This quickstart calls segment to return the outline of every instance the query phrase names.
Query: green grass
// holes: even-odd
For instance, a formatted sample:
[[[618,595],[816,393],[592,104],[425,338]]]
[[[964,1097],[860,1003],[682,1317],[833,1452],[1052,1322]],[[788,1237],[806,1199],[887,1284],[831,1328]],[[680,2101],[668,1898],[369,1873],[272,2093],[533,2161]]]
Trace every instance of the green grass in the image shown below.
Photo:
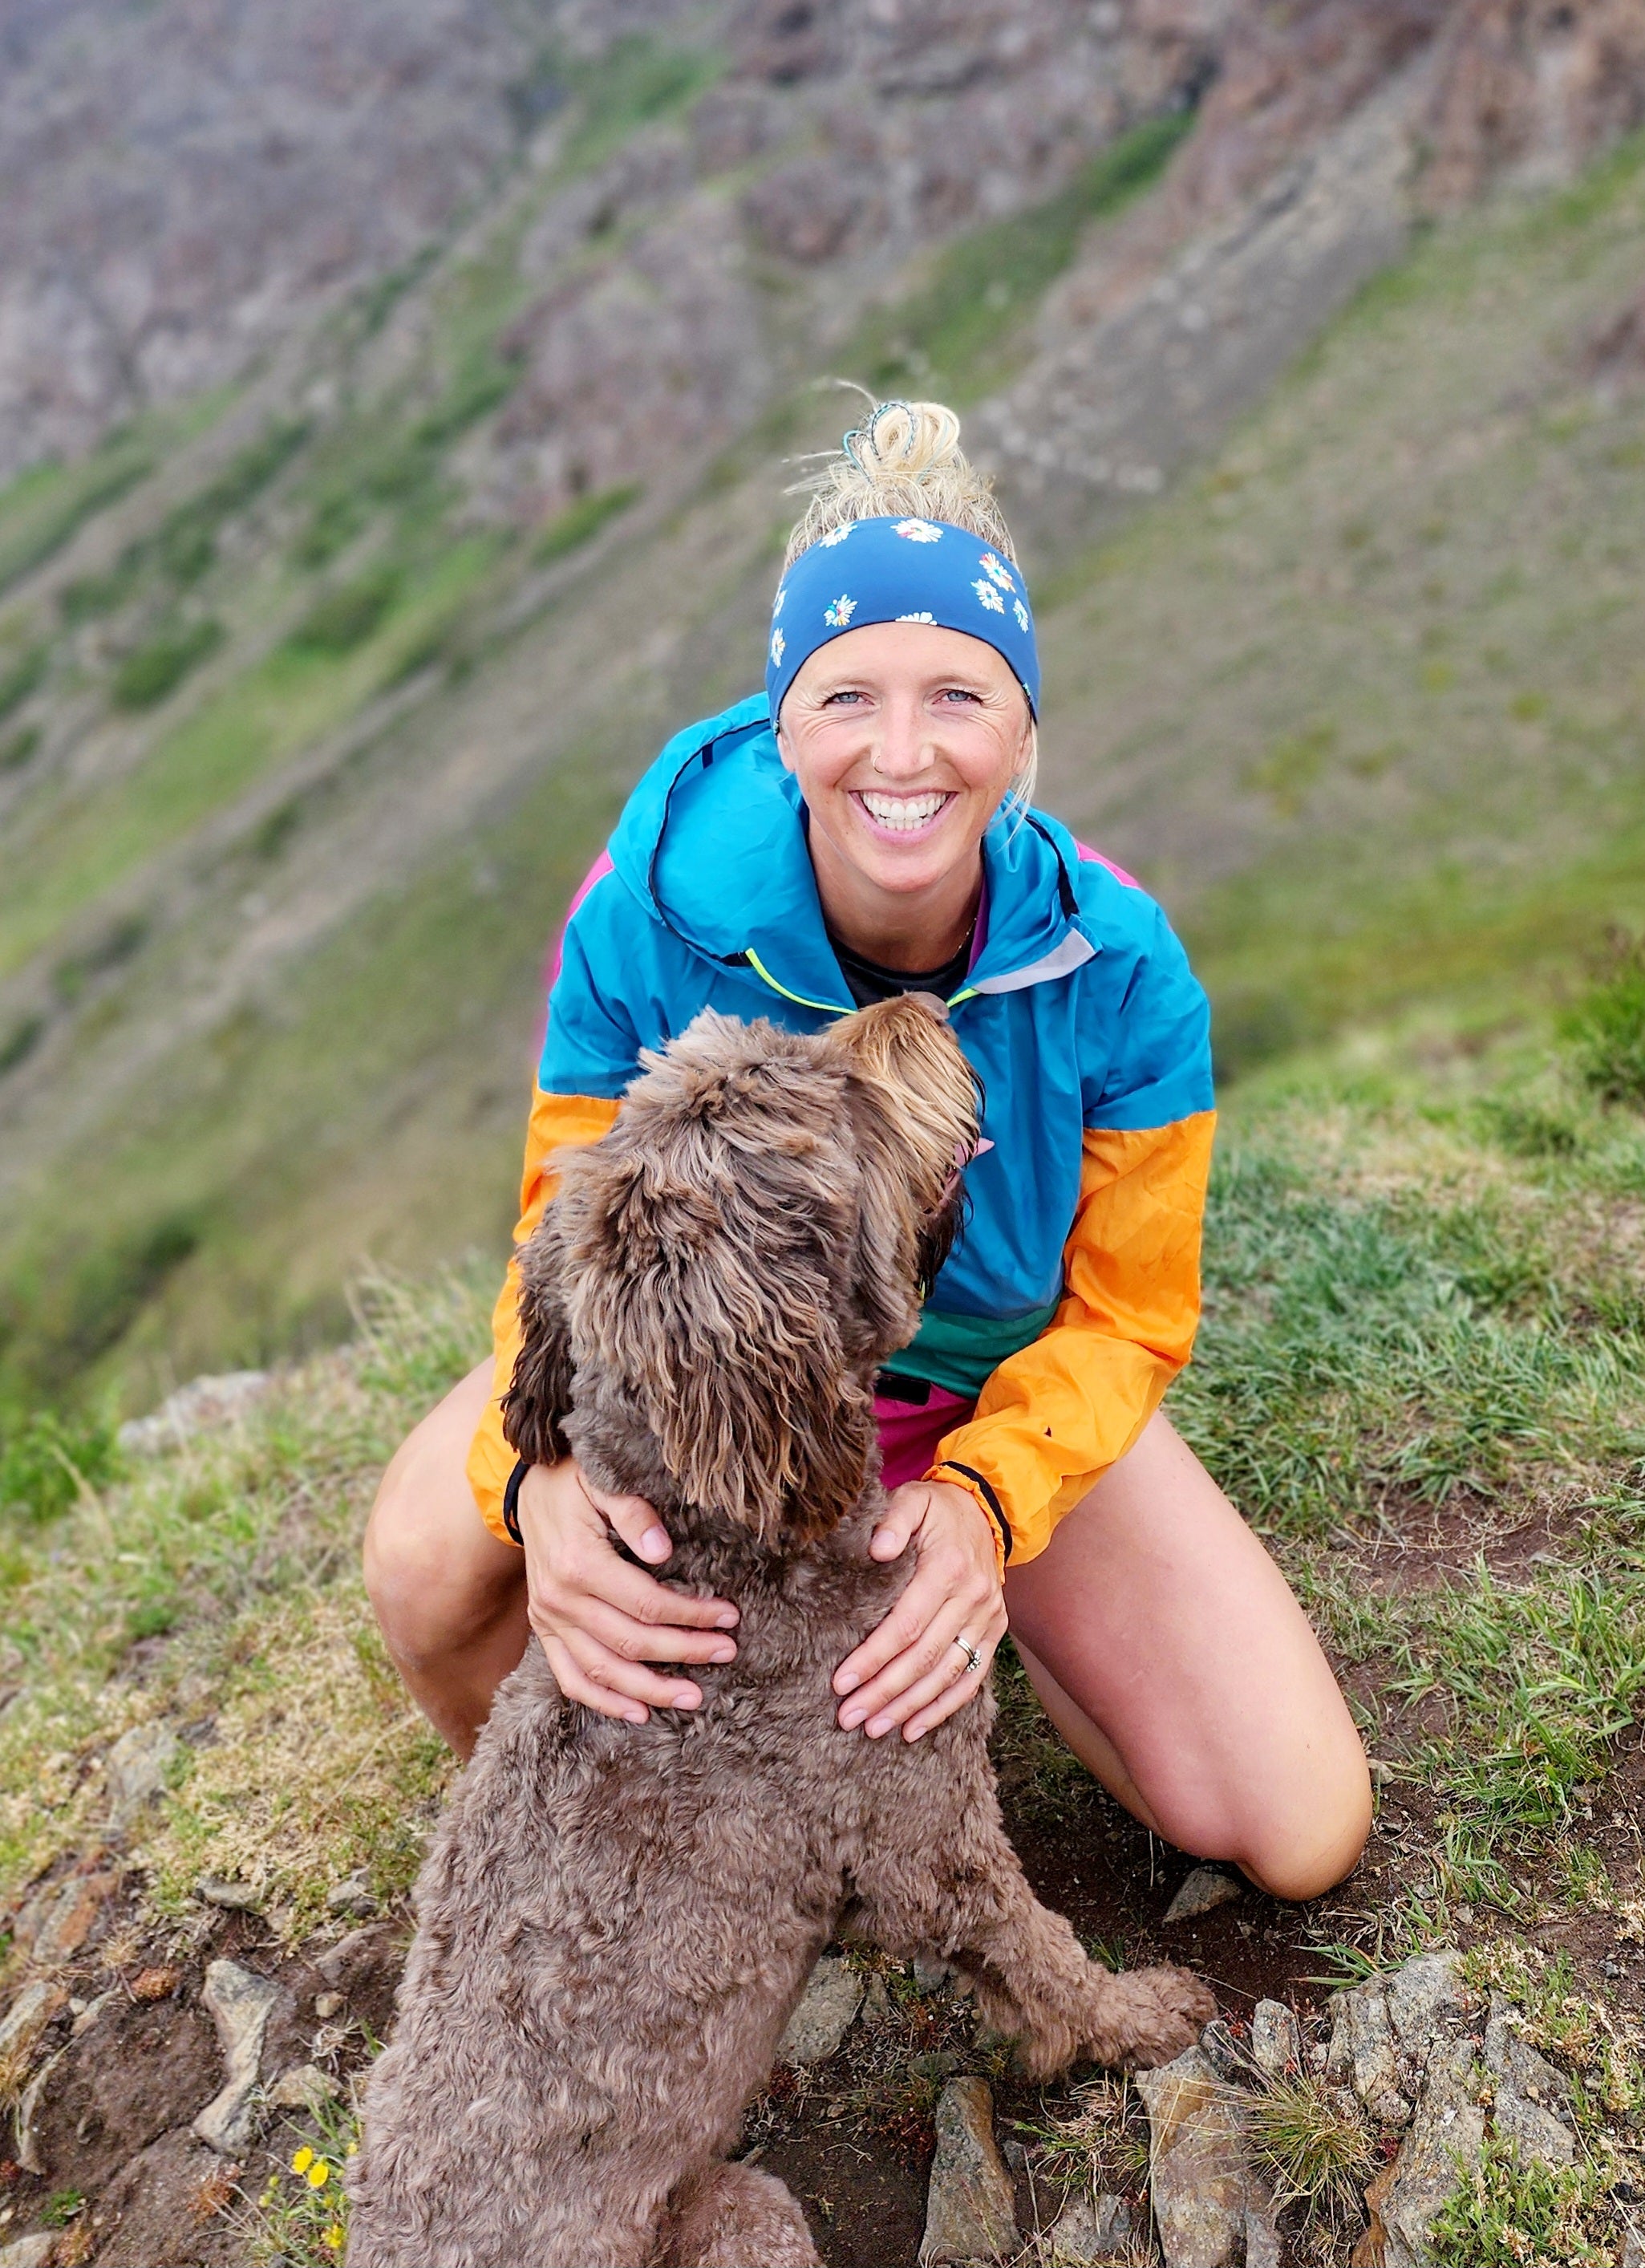
[[[115,438],[78,465],[42,464],[22,475],[0,494],[0,592],[43,563],[65,545],[87,519],[129,491],[152,470],[156,459],[151,447],[128,436]]]
[[[1617,2236],[1615,2210],[1606,2207],[1610,2183],[1602,2169],[1589,2162],[1559,2169],[1522,2156],[1513,2146],[1490,2137],[1478,2167],[1439,2213],[1429,2239],[1438,2268],[1614,2268]]]
[[[623,513],[638,497],[642,490],[637,483],[622,483],[579,498],[548,522],[535,541],[532,556],[538,564],[548,564],[566,556],[592,539],[611,520]]]
[[[135,712],[160,705],[200,662],[215,652],[224,640],[223,624],[213,617],[206,617],[153,638],[128,655],[116,670],[110,688],[114,706]]]
[[[1027,323],[1044,292],[1071,260],[1083,232],[1091,223],[1117,212],[1154,182],[1192,125],[1192,113],[1181,110],[1146,120],[1121,135],[1083,169],[1066,190],[1036,208],[969,232],[939,255],[924,288],[893,309],[874,311],[841,357],[841,366],[883,394],[914,391],[964,407],[1005,381],[1027,353]]]
[[[49,657],[49,648],[38,643],[0,666],[0,718],[4,718],[38,688],[44,679]]]

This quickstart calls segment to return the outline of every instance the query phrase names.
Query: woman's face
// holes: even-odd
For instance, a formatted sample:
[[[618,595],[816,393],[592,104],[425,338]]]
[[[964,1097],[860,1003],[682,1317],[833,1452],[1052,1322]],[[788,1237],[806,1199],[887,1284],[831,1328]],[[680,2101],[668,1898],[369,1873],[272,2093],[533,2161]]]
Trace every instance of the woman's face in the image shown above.
[[[900,895],[927,891],[963,864],[969,869],[988,825],[1029,753],[1032,722],[1024,692],[1002,656],[982,641],[934,624],[887,623],[848,631],[812,653],[794,679],[782,705],[777,740],[784,764],[796,777],[811,817],[813,859],[832,852],[878,890]]]

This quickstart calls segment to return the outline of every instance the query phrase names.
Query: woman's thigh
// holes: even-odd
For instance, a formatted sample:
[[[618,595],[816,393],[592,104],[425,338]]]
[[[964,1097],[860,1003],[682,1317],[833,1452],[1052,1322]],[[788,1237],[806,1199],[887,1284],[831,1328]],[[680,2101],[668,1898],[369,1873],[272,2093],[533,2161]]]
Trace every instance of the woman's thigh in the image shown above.
[[[1131,1450],[1062,1521],[1043,1555],[1007,1576],[1011,1628],[1052,1715],[1076,1750],[1161,1835],[1199,1855],[1235,1860],[1277,1896],[1315,1896],[1340,1878],[1356,1860],[1370,1821],[1369,1778],[1359,1734],[1305,1615],[1261,1543],[1163,1415],[1156,1417]]]

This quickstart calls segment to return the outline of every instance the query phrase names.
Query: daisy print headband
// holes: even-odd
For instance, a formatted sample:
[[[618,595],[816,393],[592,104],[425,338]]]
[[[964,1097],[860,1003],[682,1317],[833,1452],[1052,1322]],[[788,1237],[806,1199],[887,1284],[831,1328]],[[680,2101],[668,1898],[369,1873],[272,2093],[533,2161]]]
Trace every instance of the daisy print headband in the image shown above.
[[[811,654],[849,629],[901,621],[929,623],[965,632],[995,648],[1013,669],[1037,718],[1039,696],[1039,672],[1032,613],[1020,571],[973,534],[950,523],[924,519],[881,517],[846,523],[810,547],[789,566],[775,597],[767,648],[766,681],[773,725],[792,680]]]

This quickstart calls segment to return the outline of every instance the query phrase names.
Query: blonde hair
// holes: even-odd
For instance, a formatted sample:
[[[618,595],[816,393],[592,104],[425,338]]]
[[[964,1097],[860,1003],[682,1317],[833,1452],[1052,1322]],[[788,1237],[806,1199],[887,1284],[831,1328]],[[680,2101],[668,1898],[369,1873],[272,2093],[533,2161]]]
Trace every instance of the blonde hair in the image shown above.
[[[855,521],[887,517],[924,517],[965,528],[1017,563],[1018,555],[994,493],[992,478],[973,467],[959,446],[960,420],[949,407],[936,402],[893,400],[876,403],[864,393],[871,406],[864,423],[845,436],[840,451],[822,453],[811,461],[819,468],[789,489],[792,494],[809,493],[809,503],[789,534],[782,571],[822,538]],[[1031,714],[1027,755],[1006,792],[1021,811],[1031,802],[1038,770],[1037,727]]]

